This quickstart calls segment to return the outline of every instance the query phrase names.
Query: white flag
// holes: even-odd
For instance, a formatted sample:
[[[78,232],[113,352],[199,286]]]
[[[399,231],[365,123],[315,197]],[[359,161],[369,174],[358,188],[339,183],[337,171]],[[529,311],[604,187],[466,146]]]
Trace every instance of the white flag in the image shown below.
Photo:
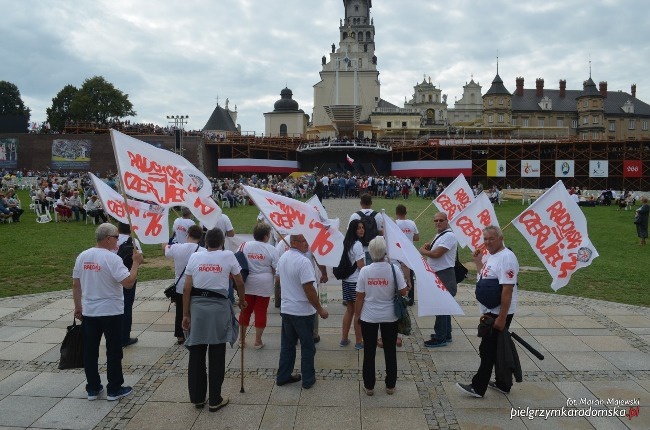
[[[571,276],[576,270],[589,265],[599,255],[588,236],[586,219],[581,209],[570,197],[562,181],[558,182],[511,222],[522,233],[553,278],[551,286],[556,291],[568,284]]]
[[[384,235],[387,246],[387,254],[390,259],[399,260],[415,272],[418,295],[418,316],[445,315],[464,315],[464,312],[426,261],[421,255],[418,250],[390,217],[383,213],[384,223]]]
[[[198,221],[209,229],[214,228],[221,213],[219,206],[212,198],[212,187],[210,182],[204,174],[183,157],[166,150],[157,148],[152,145],[111,129],[111,136],[124,190],[130,196],[141,200],[152,201],[167,208],[179,205],[187,206]]]
[[[158,205],[135,200],[131,199],[127,199],[128,207],[132,225],[132,230],[137,236],[141,243],[146,244],[152,244],[167,243],[169,240],[169,223],[168,208],[164,208]],[[93,174],[89,172],[91,180],[106,213],[121,222],[129,224],[123,196],[118,193],[100,179]]]
[[[493,206],[485,192],[476,197],[474,201],[457,214],[453,221],[449,223],[460,244],[464,247],[469,247],[472,252],[483,246],[483,228],[489,225],[499,226]],[[484,253],[488,252],[484,249]]]
[[[338,218],[334,219],[330,219],[324,207],[321,202],[315,194],[311,198],[306,201],[306,203],[312,206],[319,212],[320,216],[324,219],[328,219],[332,228],[339,230],[340,222]]]
[[[310,249],[318,264],[329,266],[338,266],[343,250],[343,235],[329,220],[322,218],[317,210],[309,204],[287,197],[244,185],[244,188],[257,207],[278,230],[290,234],[302,234],[310,245]]]
[[[462,172],[452,183],[447,186],[444,190],[433,202],[439,211],[446,213],[449,221],[452,221],[456,215],[474,200],[474,195],[472,189],[467,182]]]

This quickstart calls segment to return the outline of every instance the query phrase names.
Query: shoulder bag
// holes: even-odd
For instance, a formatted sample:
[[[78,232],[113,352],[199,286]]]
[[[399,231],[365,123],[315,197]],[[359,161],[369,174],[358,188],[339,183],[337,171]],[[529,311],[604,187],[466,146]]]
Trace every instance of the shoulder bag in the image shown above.
[[[391,267],[392,272],[395,285],[394,304],[394,310],[397,317],[398,329],[398,333],[402,334],[407,336],[411,334],[411,323],[410,316],[408,310],[407,303],[408,299],[400,294],[399,292],[396,274],[393,263],[389,263]]]

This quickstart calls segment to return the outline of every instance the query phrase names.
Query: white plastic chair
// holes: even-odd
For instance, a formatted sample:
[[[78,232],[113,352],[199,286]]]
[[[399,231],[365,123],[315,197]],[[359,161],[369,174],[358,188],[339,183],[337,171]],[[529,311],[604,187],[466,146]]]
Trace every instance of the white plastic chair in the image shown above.
[[[36,216],[37,214],[36,222],[39,223],[47,223],[53,220],[52,219],[52,218],[49,211],[49,208],[46,208],[45,213],[42,212],[40,205],[36,205]]]

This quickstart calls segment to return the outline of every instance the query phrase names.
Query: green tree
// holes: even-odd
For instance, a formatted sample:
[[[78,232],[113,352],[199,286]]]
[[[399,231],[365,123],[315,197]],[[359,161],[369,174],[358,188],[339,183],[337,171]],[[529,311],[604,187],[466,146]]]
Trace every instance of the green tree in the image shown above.
[[[117,89],[110,83],[106,81],[103,77],[96,76],[92,78],[86,79],[77,93],[71,101],[69,111],[72,119],[80,121],[92,121],[100,123],[105,123],[111,120],[115,120],[129,116],[136,116],[132,103],[128,99],[128,95]]]
[[[26,115],[28,121],[31,112],[29,108],[25,106],[20,94],[20,92],[15,84],[5,81],[0,81],[0,115]]]
[[[71,115],[70,108],[72,102],[79,90],[72,85],[66,85],[52,100],[52,106],[46,109],[47,117],[47,122],[49,122],[52,130],[62,132],[67,121],[73,119]]]

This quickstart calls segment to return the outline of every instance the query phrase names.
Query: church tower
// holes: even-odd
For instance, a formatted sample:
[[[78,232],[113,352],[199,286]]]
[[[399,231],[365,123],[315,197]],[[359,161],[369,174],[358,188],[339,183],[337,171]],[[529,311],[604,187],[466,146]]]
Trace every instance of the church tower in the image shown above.
[[[372,0],[344,0],[345,18],[340,20],[338,47],[332,43],[330,55],[322,57],[322,69],[320,73],[321,81],[314,85],[314,108],[311,127],[311,132],[323,137],[353,138],[359,136],[365,125],[369,128],[369,117],[380,101],[380,85],[375,52],[375,32],[373,20],[370,16]]]

